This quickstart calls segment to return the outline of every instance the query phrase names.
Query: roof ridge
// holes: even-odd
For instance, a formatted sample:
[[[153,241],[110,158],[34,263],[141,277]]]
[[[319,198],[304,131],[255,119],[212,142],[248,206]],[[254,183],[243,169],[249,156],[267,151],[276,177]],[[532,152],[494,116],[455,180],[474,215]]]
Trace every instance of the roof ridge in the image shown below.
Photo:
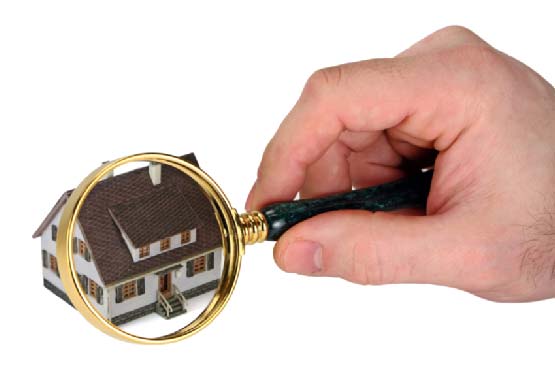
[[[56,202],[52,209],[51,209],[47,215],[33,234],[31,238],[36,238],[42,235],[42,234],[53,219],[54,219],[58,212],[65,204],[73,191],[74,190],[68,190],[62,194]]]
[[[42,235],[46,228],[54,218],[60,209],[64,206],[74,189],[70,189],[63,193],[52,208],[36,230],[35,231],[32,236],[32,238],[36,238]],[[140,167],[133,170],[108,178],[102,180],[102,182],[109,182],[115,179],[127,176],[127,175],[138,171],[147,169],[147,167]],[[178,157],[180,158],[198,167],[199,167],[198,161],[194,153],[192,152]]]

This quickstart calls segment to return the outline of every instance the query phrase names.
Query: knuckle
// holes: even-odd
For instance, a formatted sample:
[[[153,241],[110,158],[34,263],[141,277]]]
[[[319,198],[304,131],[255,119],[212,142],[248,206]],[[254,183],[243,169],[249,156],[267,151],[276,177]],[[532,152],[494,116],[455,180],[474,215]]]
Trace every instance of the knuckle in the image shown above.
[[[365,243],[357,242],[353,244],[352,250],[351,263],[349,269],[349,274],[348,276],[349,280],[362,285],[375,284],[381,284],[382,282],[381,273],[379,265],[379,260],[374,257],[371,252],[368,251],[371,246]]]
[[[384,268],[384,264],[380,250],[381,245],[376,235],[376,231],[372,229],[372,225],[373,221],[369,221],[368,227],[365,231],[365,239],[355,239],[352,245],[349,265],[347,279],[358,284],[369,285],[380,285],[388,282],[385,275]],[[367,239],[374,239],[370,241]]]
[[[470,38],[470,39],[474,38],[478,40],[479,38],[474,32],[467,28],[463,26],[459,25],[449,25],[437,31],[436,34],[445,37],[455,37],[459,38],[461,37]]]
[[[475,68],[478,67],[480,71],[485,68],[489,70],[500,65],[505,63],[505,58],[496,50],[490,46],[484,43],[485,44],[463,44],[451,49],[447,49],[445,53],[449,57],[453,56],[462,63]]]
[[[510,59],[490,46],[484,43],[480,44],[474,43],[460,45],[453,48],[440,51],[438,56],[441,63],[451,70],[456,70],[459,77],[454,80],[458,83],[462,83],[465,91],[473,94],[468,97],[476,97],[475,92],[479,91],[482,96],[484,94],[491,97],[500,97],[504,95],[515,87],[515,80],[514,69]]]
[[[307,80],[303,94],[306,96],[318,96],[328,91],[333,88],[337,87],[341,83],[343,76],[343,66],[339,65],[316,70]]]

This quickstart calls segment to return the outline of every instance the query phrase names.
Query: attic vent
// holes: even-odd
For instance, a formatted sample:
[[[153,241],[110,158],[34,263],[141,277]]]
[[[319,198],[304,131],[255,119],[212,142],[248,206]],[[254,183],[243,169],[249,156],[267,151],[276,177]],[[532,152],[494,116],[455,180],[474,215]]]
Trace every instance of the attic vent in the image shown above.
[[[154,186],[155,185],[159,185],[161,182],[161,168],[162,170],[161,164],[157,163],[152,163],[152,161],[149,165],[149,172],[150,178]]]

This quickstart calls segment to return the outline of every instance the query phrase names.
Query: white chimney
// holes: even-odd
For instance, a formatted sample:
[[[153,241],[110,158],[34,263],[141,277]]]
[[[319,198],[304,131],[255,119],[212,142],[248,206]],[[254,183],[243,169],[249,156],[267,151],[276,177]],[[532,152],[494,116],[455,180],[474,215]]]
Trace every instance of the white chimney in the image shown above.
[[[149,162],[149,172],[150,178],[154,186],[155,185],[159,185],[161,182],[161,170],[162,168],[160,163],[155,163],[151,162],[150,164]]]
[[[112,170],[108,172],[103,178],[103,180],[105,179],[112,178],[114,175],[114,171]],[[103,165],[111,161],[103,161],[102,164]]]

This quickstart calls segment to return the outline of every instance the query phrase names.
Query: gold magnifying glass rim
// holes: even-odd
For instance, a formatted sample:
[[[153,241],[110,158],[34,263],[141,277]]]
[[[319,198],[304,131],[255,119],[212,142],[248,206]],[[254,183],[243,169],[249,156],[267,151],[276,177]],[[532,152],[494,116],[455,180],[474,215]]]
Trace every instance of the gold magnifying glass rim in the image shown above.
[[[175,156],[159,153],[142,153],[124,157],[105,163],[86,177],[72,193],[67,202],[60,220],[56,247],[60,277],[67,295],[75,308],[94,326],[108,335],[124,341],[145,344],[160,344],[180,341],[196,333],[211,323],[227,303],[233,291],[238,278],[245,242],[245,233],[241,226],[241,220],[218,185],[205,173],[197,167]],[[172,333],[158,337],[144,337],[129,333],[116,327],[102,315],[98,311],[90,302],[82,287],[77,274],[72,253],[72,240],[76,222],[87,197],[95,186],[108,174],[117,167],[133,162],[155,162],[173,167],[192,178],[203,190],[212,205],[221,230],[224,261],[221,279],[219,285],[211,302],[195,320],[183,328]]]

